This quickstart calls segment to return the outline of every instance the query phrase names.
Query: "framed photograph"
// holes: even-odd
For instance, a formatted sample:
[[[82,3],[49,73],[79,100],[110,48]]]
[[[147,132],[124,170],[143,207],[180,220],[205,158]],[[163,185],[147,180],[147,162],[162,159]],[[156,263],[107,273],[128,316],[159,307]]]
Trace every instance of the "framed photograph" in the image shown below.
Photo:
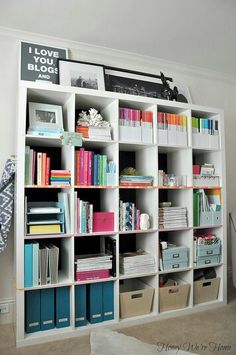
[[[45,104],[41,103],[29,102],[29,128],[31,129],[38,130],[42,129],[43,130],[58,130],[62,131],[63,129],[63,125],[62,106],[56,105]]]
[[[148,97],[157,98],[161,98],[161,93],[163,89],[162,80],[161,82],[160,76],[157,76],[149,74],[144,74],[127,70],[117,69],[113,68],[105,67],[104,71],[105,73],[105,78],[106,90],[109,91],[128,94]]]
[[[59,81],[60,85],[85,88],[105,91],[104,73],[104,69],[102,65],[98,65],[90,63],[66,60],[59,60]]]

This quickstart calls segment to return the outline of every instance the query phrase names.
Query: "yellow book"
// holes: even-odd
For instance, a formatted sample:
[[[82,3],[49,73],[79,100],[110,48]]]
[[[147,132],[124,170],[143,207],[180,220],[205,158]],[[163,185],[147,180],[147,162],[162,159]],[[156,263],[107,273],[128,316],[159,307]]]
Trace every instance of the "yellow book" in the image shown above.
[[[61,232],[61,228],[60,224],[53,224],[49,225],[30,225],[29,228],[29,234],[46,234],[55,233],[59,233]]]

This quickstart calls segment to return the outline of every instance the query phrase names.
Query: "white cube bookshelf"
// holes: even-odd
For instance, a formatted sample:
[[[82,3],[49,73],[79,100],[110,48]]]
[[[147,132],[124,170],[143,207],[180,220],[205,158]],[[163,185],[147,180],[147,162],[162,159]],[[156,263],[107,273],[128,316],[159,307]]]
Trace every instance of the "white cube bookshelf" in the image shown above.
[[[16,299],[16,344],[21,346],[88,334],[91,329],[106,326],[117,328],[205,310],[224,305],[227,301],[226,287],[227,283],[226,238],[226,211],[224,125],[223,111],[195,105],[129,95],[41,83],[27,82],[21,81],[19,88],[18,121],[17,135],[18,139],[15,220]],[[95,108],[112,124],[112,141],[104,141],[84,139],[83,146],[89,150],[95,149],[108,157],[116,163],[116,182],[114,186],[75,186],[75,147],[62,147],[60,138],[36,137],[26,134],[28,128],[27,109],[27,102],[33,102],[62,105],[64,130],[75,131],[76,119],[75,110]],[[58,284],[33,287],[29,289],[56,288],[66,286],[70,286],[70,326],[66,328],[56,328],[46,331],[41,331],[29,334],[25,333],[25,294],[29,288],[24,288],[24,245],[27,240],[52,239],[60,238],[62,270]],[[63,235],[26,236],[24,232],[24,195],[34,196],[36,190],[50,196],[59,191],[66,191],[70,196],[70,208],[71,232]],[[193,305],[194,272],[198,269],[193,262],[193,233],[199,230],[208,230],[220,237],[222,245],[222,255],[220,264],[214,265],[217,275],[221,280],[218,298],[211,302]],[[74,262],[75,244],[82,238],[104,238],[108,235],[116,239],[116,263],[117,275],[106,280],[74,281]],[[220,176],[220,186],[222,197],[222,223],[218,226],[193,227],[193,181],[192,170],[193,160],[198,164],[213,162],[216,169],[216,174]],[[72,184],[67,188],[47,186],[25,186],[24,180],[25,158],[25,145],[34,147],[61,148],[61,167],[72,171]],[[114,320],[79,327],[75,328],[75,298],[74,294],[76,285],[110,281],[114,281]],[[83,188],[83,193],[89,192],[100,198],[100,211],[113,211],[115,216],[114,231],[78,235],[74,229],[74,191],[79,195]],[[119,315],[119,284],[124,280],[128,282],[133,279],[141,279],[155,290],[150,314],[121,319]],[[153,143],[132,142],[120,140],[119,133],[119,107],[153,111]],[[134,238],[136,246],[152,254],[156,261],[156,271],[152,273],[129,275],[119,275],[119,242],[121,237],[124,243],[125,238]],[[182,279],[191,285],[187,307],[168,312],[159,312],[159,277],[166,274]],[[135,198],[136,206],[143,212],[147,212],[151,218],[151,229],[144,231],[119,231],[119,197],[129,196],[129,190]],[[181,245],[186,245],[189,249],[189,264],[187,268],[167,271],[158,271],[159,259],[158,248],[160,239],[166,231],[168,240]],[[172,143],[160,144],[157,120],[158,112],[187,115],[187,143],[183,144],[175,139]],[[160,230],[158,226],[158,207],[162,196],[166,196],[174,205],[188,208],[188,227],[165,230]],[[122,164],[119,152],[133,154],[135,167],[141,174],[152,175],[154,179],[153,186],[146,188],[119,186],[119,175]],[[201,138],[198,142],[192,132],[192,116],[219,119],[219,146],[202,143]],[[187,176],[187,186],[175,187],[160,186],[158,179],[159,160],[160,154],[165,154],[167,163],[167,172]]]

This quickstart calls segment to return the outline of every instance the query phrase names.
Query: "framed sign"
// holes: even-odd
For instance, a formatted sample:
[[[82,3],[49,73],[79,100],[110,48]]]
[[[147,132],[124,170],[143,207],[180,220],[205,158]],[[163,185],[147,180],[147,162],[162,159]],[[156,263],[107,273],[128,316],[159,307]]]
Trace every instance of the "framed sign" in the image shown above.
[[[52,47],[41,44],[24,42],[21,42],[21,53],[20,76],[20,80],[35,81],[45,81],[50,82],[55,84],[59,84],[59,77],[58,60],[68,58],[68,49],[56,47]]]

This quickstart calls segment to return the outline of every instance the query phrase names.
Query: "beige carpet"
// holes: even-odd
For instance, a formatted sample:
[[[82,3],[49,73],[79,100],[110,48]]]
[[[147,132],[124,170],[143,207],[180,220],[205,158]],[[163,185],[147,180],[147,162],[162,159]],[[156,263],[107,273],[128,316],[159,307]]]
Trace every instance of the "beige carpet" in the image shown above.
[[[181,346],[182,350],[189,351],[195,353],[209,355],[236,354],[236,289],[230,288],[229,290],[228,305],[213,311],[203,312],[196,314],[183,317],[179,317],[123,329],[119,332],[134,337],[144,342],[157,345],[157,355],[160,348],[167,349],[168,346]],[[89,336],[69,339],[62,341],[48,343],[43,345],[39,345],[16,349],[15,344],[13,325],[0,325],[0,355],[90,355]]]

